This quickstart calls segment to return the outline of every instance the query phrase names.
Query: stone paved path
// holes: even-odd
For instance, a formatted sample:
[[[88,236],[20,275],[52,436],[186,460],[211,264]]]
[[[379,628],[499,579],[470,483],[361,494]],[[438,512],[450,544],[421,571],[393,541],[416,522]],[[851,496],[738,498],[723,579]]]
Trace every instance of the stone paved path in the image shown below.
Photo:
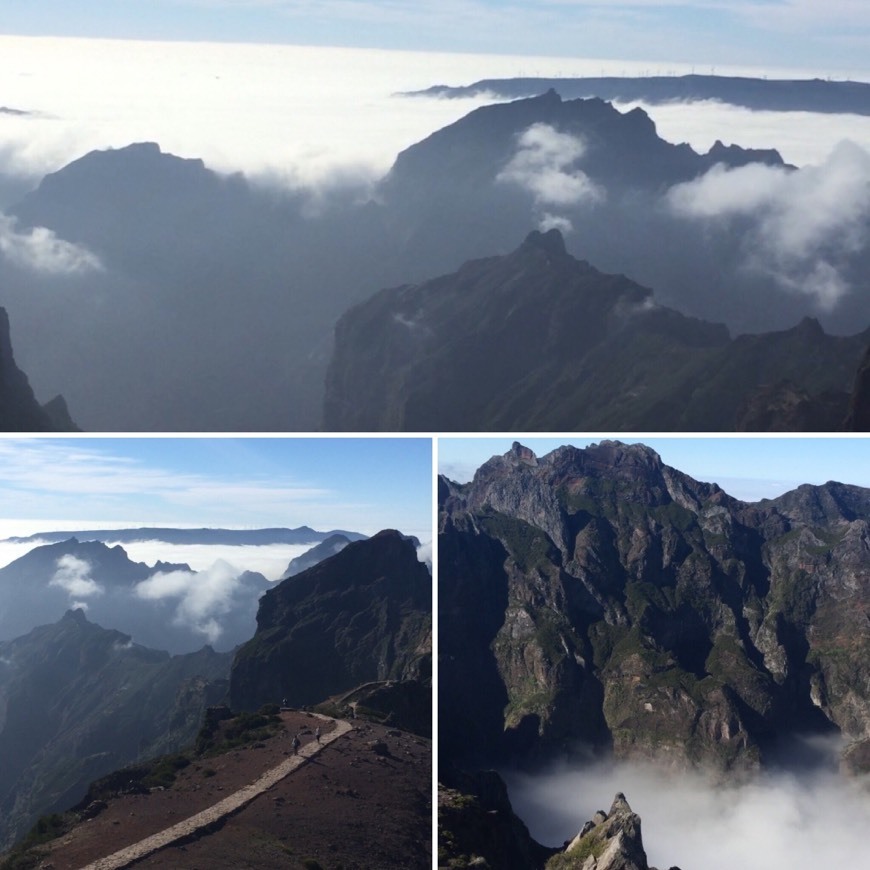
[[[121,870],[163,848],[192,835],[241,809],[314,756],[325,746],[352,730],[352,724],[339,720],[329,720],[325,717],[318,716],[327,721],[334,721],[336,727],[321,736],[319,745],[316,741],[310,741],[300,748],[299,753],[291,756],[253,782],[208,808],[174,825],[108,856],[86,865],[82,870]]]

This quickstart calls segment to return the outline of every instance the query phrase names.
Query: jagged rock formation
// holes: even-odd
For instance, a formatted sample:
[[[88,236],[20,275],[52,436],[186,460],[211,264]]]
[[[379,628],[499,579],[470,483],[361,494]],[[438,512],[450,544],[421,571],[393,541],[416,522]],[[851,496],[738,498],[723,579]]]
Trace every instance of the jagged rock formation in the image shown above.
[[[36,399],[27,377],[18,367],[14,359],[10,334],[9,318],[5,308],[0,308],[0,431],[11,432],[31,431],[35,432],[58,431],[76,431],[63,398],[59,395],[45,405],[40,405]]]
[[[513,812],[504,783],[495,771],[463,772],[453,769],[444,772],[445,783],[439,782],[438,826],[439,830],[439,868],[474,867],[504,870],[656,870],[649,866],[642,839],[640,817],[634,813],[622,793],[617,793],[608,812],[599,811],[562,850],[543,846],[533,839],[525,825]]]
[[[396,531],[386,530],[366,540],[351,543],[335,555],[272,588],[260,599],[256,635],[237,652],[232,671],[230,697],[232,708],[247,710],[286,699],[293,706],[313,704],[367,682],[391,680],[416,680],[427,683],[431,673],[431,577],[425,565],[418,561],[415,544]]]
[[[622,792],[616,794],[609,812],[599,811],[583,828],[561,853],[548,860],[545,870],[636,870],[656,870],[649,867],[642,841],[640,817],[632,811]]]
[[[838,483],[802,487],[776,499],[750,504],[733,499],[714,484],[700,483],[668,466],[649,447],[606,441],[583,450],[565,446],[541,458],[520,445],[484,464],[467,485],[440,480],[441,523],[439,557],[441,751],[446,759],[524,756],[566,749],[579,740],[626,757],[645,757],[678,767],[698,764],[731,771],[752,769],[765,762],[794,733],[839,731],[851,745],[870,740],[870,630],[870,589],[866,568],[870,539],[870,490]]]
[[[196,653],[174,657],[133,643],[128,635],[90,623],[81,610],[69,611],[59,622],[34,629],[25,636],[0,644],[0,850],[8,846],[42,814],[64,810],[83,797],[91,780],[141,758],[177,750],[194,739],[205,708],[226,696],[231,656],[205,648]]]
[[[808,318],[789,331],[730,338],[725,327],[685,316],[655,303],[651,291],[620,275],[607,275],[567,254],[562,235],[556,230],[533,232],[513,254],[465,263],[456,273],[419,284],[385,290],[345,314],[337,323],[334,355],[327,376],[323,427],[334,430],[486,431],[535,430],[700,431],[757,430],[816,431],[842,428],[854,373],[870,332],[846,338],[827,335],[817,321]],[[777,385],[790,380],[804,402],[784,400]]]

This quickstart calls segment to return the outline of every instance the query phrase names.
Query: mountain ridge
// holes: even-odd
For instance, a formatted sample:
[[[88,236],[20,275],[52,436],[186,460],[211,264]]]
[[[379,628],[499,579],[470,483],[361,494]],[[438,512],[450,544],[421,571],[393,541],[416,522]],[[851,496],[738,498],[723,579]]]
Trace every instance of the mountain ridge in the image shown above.
[[[468,261],[455,272],[420,283],[386,289],[348,311],[336,324],[335,348],[327,375],[322,425],[331,430],[484,431],[538,430],[543,431],[728,431],[746,427],[747,408],[770,384],[789,379],[815,399],[802,418],[776,411],[765,418],[756,406],[753,420],[772,429],[788,429],[808,419],[804,432],[844,428],[854,376],[870,338],[870,328],[851,337],[829,336],[812,317],[782,332],[730,337],[727,327],[688,317],[657,303],[652,292],[622,275],[606,274],[567,253],[560,230],[544,232],[532,231],[518,248],[506,255]],[[820,400],[835,395],[831,410]]]
[[[521,445],[483,465],[467,485],[442,480],[439,546],[442,742],[445,761],[460,757],[533,759],[583,742],[621,758],[648,758],[678,767],[699,765],[736,775],[763,767],[796,733],[841,734],[856,765],[870,735],[870,696],[862,689],[863,657],[870,645],[866,622],[870,596],[862,568],[870,530],[870,490],[833,482],[755,503],[741,502],[664,464],[650,449],[604,441],[583,450],[565,447],[539,458]]]

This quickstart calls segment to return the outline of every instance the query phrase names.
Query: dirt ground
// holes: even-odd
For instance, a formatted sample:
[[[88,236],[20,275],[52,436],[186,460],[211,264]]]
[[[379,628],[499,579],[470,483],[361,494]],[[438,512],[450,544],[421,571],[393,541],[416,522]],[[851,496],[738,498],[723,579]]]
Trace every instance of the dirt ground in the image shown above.
[[[353,731],[321,750],[316,756],[212,831],[182,845],[171,846],[135,864],[136,868],[171,868],[175,870],[217,870],[227,868],[303,868],[307,870],[421,870],[432,867],[432,756],[430,740],[356,719]],[[246,747],[215,758],[203,758],[181,771],[172,787],[145,795],[125,795],[111,800],[107,809],[58,840],[39,866],[45,870],[77,869],[173,824],[225,798],[282,761],[292,752],[290,741],[297,732],[303,744],[314,740],[314,730],[320,723],[324,734],[333,727],[304,712],[286,710],[282,715],[284,731],[254,747]]]

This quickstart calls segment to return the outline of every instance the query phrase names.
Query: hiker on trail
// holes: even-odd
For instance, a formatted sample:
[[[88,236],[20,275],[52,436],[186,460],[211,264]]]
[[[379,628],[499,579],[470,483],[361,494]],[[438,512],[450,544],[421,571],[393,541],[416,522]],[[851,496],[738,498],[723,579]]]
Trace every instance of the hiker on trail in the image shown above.
[[[315,737],[318,744],[320,744],[320,740],[321,732],[320,727],[318,726],[315,731]]]
[[[292,746],[294,755],[298,754],[298,750],[300,745],[300,741],[298,735],[294,735],[292,742]]]

